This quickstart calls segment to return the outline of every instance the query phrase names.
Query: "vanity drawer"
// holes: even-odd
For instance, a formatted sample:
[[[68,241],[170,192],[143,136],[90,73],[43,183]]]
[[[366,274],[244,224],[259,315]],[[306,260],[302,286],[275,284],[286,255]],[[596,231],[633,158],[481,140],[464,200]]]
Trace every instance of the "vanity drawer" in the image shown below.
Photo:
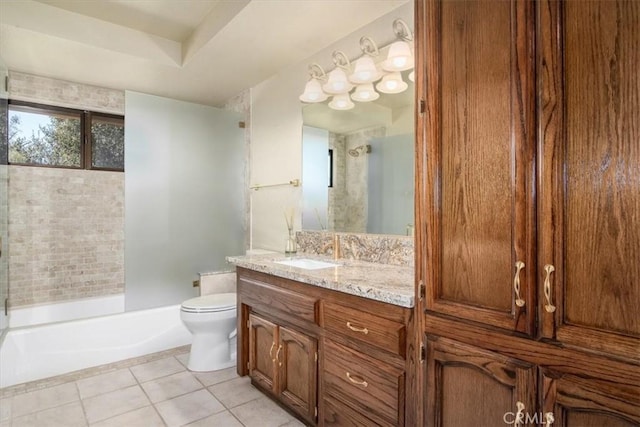
[[[404,324],[400,323],[374,315],[329,302],[324,302],[322,311],[323,326],[326,330],[340,334],[377,347],[405,358],[406,338],[406,330]]]
[[[323,350],[323,375],[324,393],[328,396],[332,396],[338,401],[375,420],[379,418],[379,424],[404,425],[404,397],[405,377],[404,370],[384,363],[376,359],[329,340],[325,338]]]
[[[275,309],[288,315],[292,315],[310,322],[317,323],[316,308],[317,298],[300,294],[283,288],[277,287],[255,279],[241,276],[239,276],[238,283],[238,293],[241,294],[243,302],[253,307],[260,308],[268,313]]]

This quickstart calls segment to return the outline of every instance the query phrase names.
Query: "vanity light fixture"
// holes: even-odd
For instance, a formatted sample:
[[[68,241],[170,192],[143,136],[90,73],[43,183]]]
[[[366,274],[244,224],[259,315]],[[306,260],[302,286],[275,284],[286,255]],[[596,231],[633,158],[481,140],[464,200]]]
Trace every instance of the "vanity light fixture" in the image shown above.
[[[377,90],[383,93],[389,94],[393,94],[400,93],[407,89],[408,84],[402,80],[401,72],[394,72],[384,76],[382,80],[375,86]]]
[[[335,51],[333,54],[333,61],[336,66],[336,68],[329,73],[327,82],[322,87],[325,93],[335,95],[348,93],[354,86],[348,81],[346,72],[344,71],[349,69],[350,63],[345,54],[341,51]]]
[[[355,92],[351,95],[351,99],[355,101],[362,102],[370,102],[376,100],[381,96],[375,91],[372,83],[368,83],[357,86]]]
[[[415,71],[411,71],[409,75],[408,74],[408,78],[411,82],[415,82]]]
[[[334,95],[332,101],[327,105],[331,108],[335,110],[349,110],[354,108],[354,104],[349,97],[347,93],[341,94]]]
[[[377,68],[373,58],[374,57],[379,55],[379,51],[377,46],[373,40],[369,37],[365,36],[360,39],[360,46],[363,53],[363,56],[356,60],[353,74],[349,75],[349,80],[354,83],[359,84],[371,83],[378,80],[382,77],[382,73]]]
[[[314,63],[309,66],[310,79],[306,84],[304,92],[299,98],[301,101],[309,103],[317,103],[325,101],[329,96],[322,90],[321,81],[326,79],[326,74],[320,65]]]
[[[387,58],[382,64],[382,68],[386,71],[394,72],[408,70],[414,67],[414,59],[409,42],[413,41],[413,35],[405,22],[400,19],[396,19],[393,23],[394,34],[401,40],[392,43],[390,47]]]
[[[401,71],[409,70],[414,67],[414,59],[411,44],[414,38],[412,33],[407,24],[401,19],[395,19],[393,23],[393,31],[397,40],[384,47],[389,46],[388,58],[381,62],[381,70],[374,59],[379,53],[378,45],[369,37],[365,36],[360,39],[360,47],[362,54],[354,63],[354,71],[350,73],[351,63],[343,51],[333,51],[332,58],[336,67],[326,75],[321,66],[315,63],[309,66],[310,78],[306,85],[304,92],[299,98],[302,102],[313,103],[324,102],[330,95],[334,95],[328,107],[337,110],[349,110],[355,107],[352,100],[359,102],[369,102],[378,99],[380,95],[376,90],[382,93],[391,94],[401,93],[407,89],[408,85],[402,78]],[[411,72],[408,77],[410,81],[415,82],[415,73]],[[356,85],[355,91],[348,95]],[[375,86],[372,84],[379,81]]]

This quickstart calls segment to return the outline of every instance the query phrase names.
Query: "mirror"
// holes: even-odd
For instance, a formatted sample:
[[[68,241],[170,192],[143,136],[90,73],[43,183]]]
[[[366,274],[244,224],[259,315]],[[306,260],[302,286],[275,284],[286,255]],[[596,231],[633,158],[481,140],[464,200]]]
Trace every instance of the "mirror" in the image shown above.
[[[402,71],[402,79],[409,85],[405,91],[395,94],[380,93],[380,98],[371,102],[355,102],[352,110],[333,110],[328,105],[331,99],[321,103],[303,104],[302,172],[303,192],[302,229],[346,232],[404,235],[413,235],[414,201],[414,130],[415,88],[408,75],[412,70]],[[375,60],[386,59],[386,48]]]

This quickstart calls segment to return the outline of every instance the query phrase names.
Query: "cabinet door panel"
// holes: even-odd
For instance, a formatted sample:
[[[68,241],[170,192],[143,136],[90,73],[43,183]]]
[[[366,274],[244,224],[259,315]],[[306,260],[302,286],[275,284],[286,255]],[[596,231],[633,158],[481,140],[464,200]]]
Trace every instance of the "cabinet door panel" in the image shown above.
[[[427,337],[427,361],[426,424],[432,426],[461,426],[465,425],[484,426],[500,425],[513,419],[508,417],[517,413],[518,401],[524,405],[523,413],[535,413],[535,368],[525,363],[467,345],[443,338]]]
[[[277,334],[277,326],[273,323],[259,317],[252,313],[249,317],[249,374],[251,378],[267,389],[275,391],[276,368],[275,359],[277,348],[278,339]]]
[[[279,374],[278,393],[285,404],[311,422],[315,422],[317,365],[316,360],[317,345],[316,340],[284,327],[279,327],[279,339],[282,349],[277,361]]]
[[[551,279],[551,304],[557,307],[552,313],[541,286],[540,307],[544,323],[543,336],[636,359],[640,349],[640,320],[636,305],[640,298],[640,159],[640,48],[640,3],[634,0],[594,0],[586,2],[543,2],[541,16],[544,74],[542,119],[544,126],[542,171],[541,252],[540,265],[552,264],[556,267]]]
[[[545,417],[552,414],[555,421],[552,425],[563,427],[583,427],[598,426],[627,427],[640,425],[640,398],[637,387],[608,383],[604,381],[554,372],[546,370],[542,374],[543,390],[543,397],[541,417]]]
[[[434,211],[436,222],[429,225],[428,238],[433,260],[427,309],[532,334],[535,308],[533,287],[535,268],[533,210],[533,153],[535,146],[532,130],[534,109],[532,43],[533,39],[532,2],[436,1],[427,3],[428,25],[434,29],[428,32],[428,38],[436,38],[437,52],[427,52],[426,64],[438,68],[437,81],[430,80],[427,92],[433,111],[429,118],[427,167],[439,171],[427,184],[427,201]],[[523,307],[515,305],[513,284],[517,260],[525,263],[520,275],[520,296],[526,302]]]

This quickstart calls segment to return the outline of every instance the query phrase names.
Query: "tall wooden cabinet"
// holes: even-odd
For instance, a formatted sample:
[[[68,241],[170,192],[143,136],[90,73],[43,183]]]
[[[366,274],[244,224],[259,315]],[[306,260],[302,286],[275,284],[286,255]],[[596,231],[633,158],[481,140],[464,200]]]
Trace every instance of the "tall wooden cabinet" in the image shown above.
[[[417,306],[423,314],[421,340],[427,354],[420,373],[423,402],[420,414],[426,425],[502,425],[517,416],[531,423],[575,426],[640,424],[640,236],[640,2],[635,0],[495,1],[417,0],[416,5],[417,95],[422,106],[417,119],[416,218],[417,277],[427,289]]]

